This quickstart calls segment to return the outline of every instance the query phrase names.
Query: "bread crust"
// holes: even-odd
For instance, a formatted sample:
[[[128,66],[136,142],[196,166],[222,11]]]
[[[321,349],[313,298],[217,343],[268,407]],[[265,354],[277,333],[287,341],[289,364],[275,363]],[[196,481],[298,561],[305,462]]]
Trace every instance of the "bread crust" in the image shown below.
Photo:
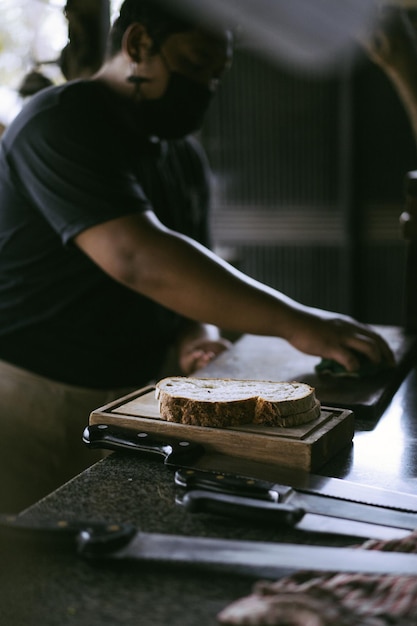
[[[159,409],[162,419],[176,423],[217,428],[240,426],[246,424],[286,427],[296,426],[317,419],[320,415],[320,404],[316,397],[314,388],[302,383],[273,383],[269,381],[236,381],[224,379],[186,379],[186,385],[182,384],[185,378],[179,377],[172,377],[161,380],[156,387],[156,395],[159,401]],[[211,390],[215,390],[217,384],[227,388],[228,382],[231,388],[237,383],[250,383],[251,386],[260,390],[258,394],[250,393],[249,397],[243,398],[219,400],[207,398]],[[268,392],[262,394],[262,387],[273,388],[290,389],[292,385],[297,391],[305,394],[293,399],[282,399],[278,401],[267,400]],[[198,396],[199,387],[202,387],[201,397],[187,397],[187,392],[180,387],[192,386],[194,380],[198,390],[188,396]]]

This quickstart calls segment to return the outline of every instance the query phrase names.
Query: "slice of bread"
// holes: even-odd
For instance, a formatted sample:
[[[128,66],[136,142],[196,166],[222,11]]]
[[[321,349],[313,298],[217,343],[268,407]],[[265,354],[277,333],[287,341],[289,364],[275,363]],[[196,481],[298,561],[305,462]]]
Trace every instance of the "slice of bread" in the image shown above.
[[[316,398],[314,388],[305,383],[295,382],[279,382],[247,380],[197,378],[176,376],[163,379],[156,384],[156,397],[159,402],[159,411],[162,418],[168,421],[193,425],[221,428],[246,424],[259,424],[284,427],[293,426],[311,421],[320,416],[320,404]]]

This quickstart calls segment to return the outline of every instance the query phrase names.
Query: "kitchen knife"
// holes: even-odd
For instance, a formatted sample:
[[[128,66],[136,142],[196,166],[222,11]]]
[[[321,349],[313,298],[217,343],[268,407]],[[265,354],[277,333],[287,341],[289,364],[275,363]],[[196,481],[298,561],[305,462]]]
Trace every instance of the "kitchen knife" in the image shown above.
[[[417,528],[417,514],[383,507],[342,500],[322,495],[306,493],[286,485],[242,477],[236,475],[190,468],[177,470],[175,477],[176,485],[186,489],[200,489],[232,495],[247,497],[284,504],[289,504],[308,513],[312,513],[327,516],[403,529],[411,531]]]
[[[24,517],[0,515],[0,539],[14,537],[19,543],[7,542],[8,550],[21,546],[21,538],[31,538],[37,547],[42,538],[42,550],[48,543],[55,551],[57,538],[69,545],[80,556],[94,561],[111,559],[122,560],[136,560],[147,563],[171,564],[175,566],[187,565],[191,567],[206,568],[263,578],[277,578],[291,570],[305,570],[358,573],[384,575],[417,575],[417,555],[386,551],[294,544],[220,539],[147,533],[141,532],[132,524],[116,524],[104,522],[90,522],[43,519],[35,521]]]
[[[286,504],[281,504],[271,501],[200,490],[192,490],[176,497],[176,503],[183,507],[191,513],[204,513],[238,518],[265,524],[271,524],[275,526],[290,527],[297,530],[355,537],[387,540],[404,538],[411,533],[407,530],[384,526],[377,523],[372,524],[328,516],[307,513],[302,509]]]
[[[205,451],[203,446],[195,442],[170,438],[169,440],[156,438],[148,433],[126,428],[113,426],[105,424],[99,424],[86,427],[83,433],[83,441],[88,447],[95,448],[103,448],[113,450],[133,451],[148,454],[162,458],[165,464],[174,467],[191,466],[203,455]]]
[[[277,578],[291,570],[308,570],[334,572],[345,572],[384,575],[417,575],[417,555],[404,553],[353,548],[303,545],[296,544],[222,539],[137,532],[132,535],[131,530],[127,532],[125,544],[121,546],[122,538],[120,533],[115,536],[105,531],[87,529],[79,534],[78,549],[82,556],[97,559],[137,560],[141,562],[156,562],[160,564],[169,564],[219,570],[223,573],[227,571],[263,578]]]
[[[284,485],[290,485],[301,492],[322,495],[337,499],[367,504],[402,511],[417,512],[417,499],[416,495],[367,486],[340,479],[311,474],[304,471],[275,466],[265,468],[262,463],[205,453],[204,447],[197,443],[188,441],[186,445],[178,446],[178,440],[167,438],[162,439],[131,428],[104,424],[95,424],[87,427],[83,434],[83,441],[88,447],[115,450],[126,450],[141,454],[149,453],[155,458],[164,459],[165,464],[180,468],[200,467],[209,465],[210,469],[225,473],[230,473],[230,464],[233,468],[232,471],[242,477],[273,475],[275,480]],[[181,448],[181,453],[173,459],[170,455],[173,449],[177,450]]]

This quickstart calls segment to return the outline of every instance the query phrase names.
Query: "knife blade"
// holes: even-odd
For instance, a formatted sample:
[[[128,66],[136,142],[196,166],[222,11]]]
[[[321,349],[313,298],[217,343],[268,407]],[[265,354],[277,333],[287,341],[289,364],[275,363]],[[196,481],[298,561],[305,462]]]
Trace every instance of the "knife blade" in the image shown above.
[[[181,446],[182,453],[174,458],[169,456],[171,453],[170,446],[176,448],[178,440],[167,438],[161,439],[142,431],[140,432],[132,428],[103,424],[95,424],[87,427],[83,434],[83,442],[90,448],[105,448],[111,450],[127,450],[133,453],[149,454],[156,458],[163,459],[165,464],[178,468],[202,467],[224,473],[232,473],[246,478],[266,476],[303,492],[331,497],[335,499],[361,503],[407,512],[417,512],[417,495],[410,494],[354,483],[346,480],[316,475],[300,470],[267,466],[261,463],[217,455],[207,454],[202,445],[195,442],[188,441],[189,446]],[[185,452],[191,450],[191,454]]]
[[[291,505],[251,498],[201,490],[192,490],[176,497],[176,503],[191,513],[202,513],[239,518],[259,523],[292,528],[302,531],[341,535],[349,537],[369,538],[383,540],[399,539],[407,536],[411,533],[407,530],[384,526],[377,523],[371,524],[324,515],[312,514]]]
[[[373,524],[377,523],[384,526],[403,529],[411,531],[417,528],[417,514],[376,506],[338,499],[317,494],[306,493],[289,486],[262,480],[242,477],[232,474],[187,468],[177,470],[175,474],[175,482],[177,486],[187,489],[199,489],[239,496],[244,496],[284,504],[289,504],[306,512],[338,518]]]
[[[104,424],[91,425],[86,427],[83,433],[83,441],[89,448],[103,448],[113,450],[132,451],[159,457],[163,459],[164,464],[174,467],[189,466],[193,465],[205,452],[204,447],[198,443],[185,440],[169,438],[169,440],[156,438],[148,433],[131,429]]]
[[[322,476],[303,472],[293,476],[289,474],[282,473],[279,479],[282,482],[286,482],[285,477],[292,486],[309,493],[315,493],[339,499],[352,501],[395,509],[400,511],[417,512],[417,496],[411,493],[388,490],[383,488],[361,484],[344,479]]]
[[[128,532],[123,546],[119,533],[115,543],[112,534],[95,529],[80,532],[78,543],[79,553],[86,558],[97,559],[136,560],[140,562],[150,562],[212,569],[265,578],[277,578],[291,570],[305,570],[358,573],[384,575],[417,575],[417,555],[404,553],[353,548],[304,545],[288,543],[278,543],[242,540],[235,540],[138,532],[132,534]]]

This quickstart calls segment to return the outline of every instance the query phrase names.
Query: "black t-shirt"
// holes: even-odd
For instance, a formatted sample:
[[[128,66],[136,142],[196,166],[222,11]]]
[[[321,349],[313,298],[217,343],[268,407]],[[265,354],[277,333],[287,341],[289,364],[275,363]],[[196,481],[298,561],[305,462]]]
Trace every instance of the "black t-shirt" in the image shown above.
[[[72,243],[74,237],[87,228],[125,215],[152,209],[166,226],[188,235],[207,245],[208,172],[204,154],[195,139],[161,142],[141,139],[132,105],[94,81],[77,81],[44,90],[30,101],[4,134],[0,143],[0,358],[39,374],[70,384],[96,388],[141,385],[157,375],[169,344],[174,340],[180,320],[176,314],[123,286],[108,276]]]

